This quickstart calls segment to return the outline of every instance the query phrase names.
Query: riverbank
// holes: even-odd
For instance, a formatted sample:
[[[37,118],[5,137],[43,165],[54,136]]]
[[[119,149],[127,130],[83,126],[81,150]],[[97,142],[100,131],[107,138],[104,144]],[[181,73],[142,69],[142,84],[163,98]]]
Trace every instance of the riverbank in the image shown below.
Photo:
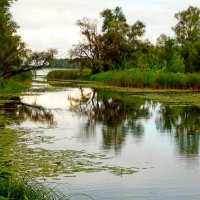
[[[24,73],[11,78],[10,79],[6,79],[0,78],[0,87],[1,93],[13,93],[20,92],[26,89],[30,86],[32,78],[32,73],[28,72],[26,73]]]
[[[47,177],[49,178],[58,178],[59,175],[64,174],[69,177],[74,177],[76,172],[92,172],[107,171],[117,176],[122,176],[122,175],[135,173],[136,169],[131,168],[106,165],[103,161],[109,159],[105,154],[88,153],[84,151],[70,150],[71,149],[55,151],[56,150],[35,149],[30,147],[29,145],[42,144],[46,143],[48,144],[52,142],[52,137],[43,136],[40,131],[32,134],[32,130],[19,126],[24,119],[36,122],[43,122],[47,121],[48,124],[52,122],[53,114],[47,109],[40,106],[24,103],[21,99],[26,88],[28,87],[30,92],[34,92],[34,87],[30,87],[30,83],[18,82],[25,87],[18,88],[16,84],[16,90],[12,87],[8,87],[8,82],[3,82],[4,86],[0,95],[0,125],[1,129],[0,140],[0,148],[2,152],[0,156],[0,199],[41,199],[39,200],[48,199],[68,199],[69,196],[60,194],[51,189],[53,186],[47,187],[39,182],[35,181],[42,177],[41,181],[45,181]],[[43,81],[44,87],[40,86],[44,92],[47,92]],[[34,95],[39,95],[36,91]],[[36,167],[39,170],[35,170]]]
[[[143,72],[139,70],[135,69],[131,69],[132,70],[109,71],[96,74],[91,74],[88,72],[82,72],[78,70],[55,70],[50,72],[47,76],[48,80],[80,80],[100,82],[101,83],[110,86],[124,87],[133,88],[138,88],[142,89],[146,88],[157,89],[174,89],[189,90],[187,89],[194,90],[200,90],[200,73],[168,73],[153,71],[149,71]]]
[[[190,104],[200,106],[200,101],[199,103],[200,96],[200,92],[199,94],[200,89],[199,74],[191,74],[187,76],[191,78],[196,76],[195,81],[193,81],[193,86],[196,81],[196,86],[182,89],[178,88],[157,88],[143,87],[145,88],[140,87],[120,86],[120,84],[113,85],[109,83],[109,76],[112,82],[113,76],[110,75],[115,72],[107,72],[94,75],[91,75],[87,72],[81,73],[78,70],[74,71],[64,71],[56,70],[50,72],[47,76],[48,82],[52,85],[63,86],[63,87],[72,85],[82,87],[89,87],[98,89],[102,89],[112,91],[128,94],[128,96],[132,96],[157,101],[164,103],[186,104]],[[116,76],[120,74],[120,72],[116,72]],[[187,75],[182,74],[186,77]],[[101,80],[100,78],[104,76]]]
[[[31,73],[27,76],[17,76],[11,79],[7,80],[0,79],[0,130],[1,128],[0,137],[0,149],[2,150],[0,154],[0,200],[8,200],[12,199],[15,200],[19,199],[30,200],[37,200],[64,199],[63,195],[56,192],[49,187],[35,180],[29,172],[17,173],[16,167],[17,168],[15,159],[18,160],[19,152],[16,158],[12,157],[12,151],[19,151],[15,148],[19,145],[20,137],[20,133],[18,129],[10,128],[13,124],[18,123],[19,119],[17,119],[14,112],[12,117],[9,117],[5,105],[9,105],[24,91],[30,88],[31,80]],[[12,108],[8,106],[7,110],[12,110]],[[20,151],[22,151],[21,147]]]
[[[16,164],[13,170],[11,170],[13,164],[12,151],[15,151],[16,145],[19,140],[19,134],[17,130],[7,127],[13,124],[13,120],[17,121],[18,119],[8,117],[8,116],[1,107],[7,102],[11,102],[10,98],[16,95],[16,93],[9,93],[11,94],[6,94],[1,98],[0,105],[0,126],[1,130],[0,137],[0,148],[2,151],[0,155],[0,200],[8,200],[12,199],[15,200],[19,199],[36,200],[40,200],[61,199],[58,194],[49,187],[44,186],[43,184],[35,180],[28,172],[20,173],[16,173]]]
[[[88,87],[96,89],[101,89],[110,93],[110,92],[114,91],[115,92],[123,93],[125,98],[130,98],[130,100],[135,97],[143,99],[156,101],[164,103],[183,104],[189,104],[197,106],[200,106],[200,95],[199,90],[188,89],[183,90],[177,89],[160,89],[142,88],[144,89],[138,88],[130,88],[124,87],[110,86],[103,84],[99,82],[89,81],[65,80],[59,81],[61,80],[49,80],[48,83],[53,86],[57,86],[66,87],[70,86],[79,87]]]
[[[9,102],[1,108],[5,113],[3,120],[7,115],[9,120],[15,122],[14,129],[18,132],[17,141],[12,144],[8,139],[2,140],[9,144],[9,149],[5,148],[4,153],[11,161],[10,169],[18,170],[22,174],[27,171],[43,181],[47,180],[52,187],[59,185],[56,189],[66,195],[86,194],[95,199],[134,199],[135,195],[148,198],[151,191],[158,191],[160,197],[166,193],[163,189],[166,185],[163,181],[167,177],[171,186],[177,190],[181,185],[176,183],[177,179],[184,183],[186,179],[188,185],[183,184],[183,190],[190,190],[198,195],[199,185],[193,184],[199,169],[198,157],[199,153],[199,131],[199,107],[179,102],[180,96],[186,101],[190,96],[199,94],[189,90],[185,93],[181,90],[168,90],[142,89],[108,86],[100,82],[88,81],[54,81],[46,82],[44,75],[35,78],[29,91],[13,102]],[[172,103],[166,102],[166,105],[150,98],[149,95],[167,98],[171,101],[177,99]],[[136,174],[129,170],[124,172],[124,168],[113,168],[115,166],[132,167]],[[13,140],[14,134],[4,135]],[[148,183],[142,191],[137,189],[143,187],[144,182]],[[173,197],[173,192],[170,188],[167,193]],[[125,183],[134,186],[129,189]],[[80,95],[84,95],[83,99],[79,99]],[[81,199],[80,196],[73,199]],[[199,100],[198,95],[195,102]],[[96,179],[91,179],[92,175]]]

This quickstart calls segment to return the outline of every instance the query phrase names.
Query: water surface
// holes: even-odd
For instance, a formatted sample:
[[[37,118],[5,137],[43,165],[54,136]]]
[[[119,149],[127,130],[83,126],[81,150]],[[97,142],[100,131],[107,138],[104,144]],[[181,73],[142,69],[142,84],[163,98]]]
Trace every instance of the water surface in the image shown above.
[[[117,176],[107,171],[89,173],[79,172],[75,173],[75,177],[66,177],[60,173],[58,179],[53,182],[58,184],[57,188],[66,194],[85,194],[90,196],[95,199],[100,200],[142,199],[147,200],[166,199],[189,199],[196,200],[200,198],[200,165],[199,161],[200,107],[187,105],[167,104],[142,99],[135,96],[122,93],[117,93],[110,90],[99,90],[90,88],[66,87],[58,88],[43,81],[43,77],[38,76],[32,87],[32,91],[25,94],[11,102],[4,105],[0,108],[8,115],[18,121],[10,125],[13,127],[23,129],[29,129],[31,133],[30,136],[35,135],[44,136],[44,138],[51,138],[51,142],[42,142],[30,144],[31,148],[40,148],[48,150],[73,150],[104,154],[109,158],[104,161],[106,165],[111,165],[127,167],[134,167],[138,172],[130,175],[126,175]],[[71,199],[89,199],[89,197],[83,196],[75,196]],[[49,93],[40,90],[42,87],[48,88]]]

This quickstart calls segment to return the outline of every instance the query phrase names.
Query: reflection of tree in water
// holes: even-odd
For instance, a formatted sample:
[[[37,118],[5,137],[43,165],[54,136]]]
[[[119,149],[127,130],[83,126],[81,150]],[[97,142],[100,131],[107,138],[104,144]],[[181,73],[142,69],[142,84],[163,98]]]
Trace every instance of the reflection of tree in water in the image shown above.
[[[0,108],[0,109],[4,110],[5,114],[9,116],[10,119],[13,119],[13,122],[19,124],[21,121],[29,119],[30,120],[34,122],[46,123],[47,124],[51,125],[55,124],[54,117],[50,110],[46,109],[41,106],[37,106],[37,104],[29,104],[23,103],[19,97],[15,97],[10,102],[3,104]],[[12,123],[11,121],[10,123]]]
[[[101,91],[94,90],[87,93],[82,89],[80,89],[81,94],[79,98],[74,98],[70,95],[68,98],[71,104],[71,110],[72,110],[87,117],[87,121],[84,128],[86,134],[90,135],[94,134],[96,126],[99,124],[102,125],[103,147],[105,149],[109,149],[113,148],[117,151],[119,151],[123,145],[127,135],[127,133],[131,133],[136,136],[140,137],[144,134],[144,129],[139,119],[142,118],[149,118],[149,113],[148,108],[142,100],[138,101],[134,101],[133,98],[131,103],[125,100],[120,100],[123,99],[119,96],[114,96],[111,94],[102,93]]]
[[[194,106],[168,106],[170,105],[165,106],[163,105],[160,111],[160,115],[159,116],[156,120],[157,128],[162,132],[168,131],[167,132],[175,134],[175,138],[176,142],[178,145],[180,153],[182,153],[188,155],[197,155],[199,152],[199,148],[200,120],[200,107]]]

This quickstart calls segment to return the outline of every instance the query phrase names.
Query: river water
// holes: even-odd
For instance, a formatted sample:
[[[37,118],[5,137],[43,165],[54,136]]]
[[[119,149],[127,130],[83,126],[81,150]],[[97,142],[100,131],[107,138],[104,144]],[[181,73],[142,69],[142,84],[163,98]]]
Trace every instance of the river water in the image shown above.
[[[130,200],[135,199],[150,200],[189,200],[200,200],[200,161],[199,157],[200,127],[200,107],[189,105],[165,104],[149,100],[145,100],[136,96],[119,93],[109,90],[101,90],[83,87],[83,88],[68,85],[63,87],[49,84],[45,81],[43,76],[37,76],[32,86],[32,91],[27,93],[20,97],[20,104],[29,105],[29,110],[18,106],[10,112],[11,115],[14,111],[16,116],[21,118],[19,123],[15,124],[15,128],[28,129],[34,134],[41,133],[46,138],[51,138],[51,142],[44,142],[32,144],[31,148],[40,148],[53,151],[68,150],[84,151],[90,153],[98,153],[106,155],[109,158],[104,161],[107,165],[127,167],[132,167],[138,172],[131,174],[126,174],[116,175],[108,171],[90,172],[86,173],[77,171],[73,177],[66,177],[62,173],[52,182],[58,190],[67,195],[72,194],[72,199],[121,200]]]

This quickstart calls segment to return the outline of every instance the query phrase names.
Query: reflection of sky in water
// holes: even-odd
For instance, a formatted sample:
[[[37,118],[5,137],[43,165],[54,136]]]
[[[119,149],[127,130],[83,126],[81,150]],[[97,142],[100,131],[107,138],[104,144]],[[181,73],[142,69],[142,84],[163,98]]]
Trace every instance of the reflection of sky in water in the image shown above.
[[[69,97],[73,97],[79,99],[81,98],[80,90],[78,88],[74,89],[70,88],[72,89],[68,89],[68,91],[56,92],[46,93],[36,96],[25,96],[21,97],[21,101],[24,103],[31,104],[35,104],[39,106],[41,106],[47,109],[64,109],[62,110],[69,109],[70,107],[70,102],[68,99]],[[91,93],[91,89],[87,89],[89,88],[85,89],[84,90],[84,94],[86,94]]]
[[[67,88],[67,91],[44,93],[37,96],[22,96],[22,103],[36,104],[50,110],[54,117],[55,124],[51,125],[39,122],[34,122],[30,120],[25,120],[21,123],[21,127],[33,128],[33,135],[38,130],[46,136],[54,136],[54,144],[41,144],[37,147],[60,150],[65,149],[85,150],[89,152],[103,152],[114,158],[105,161],[106,163],[114,165],[131,166],[139,168],[139,172],[133,175],[121,177],[116,177],[106,173],[82,174],[78,174],[76,178],[62,178],[61,182],[71,183],[74,193],[78,192],[90,195],[96,199],[159,199],[188,199],[189,197],[194,200],[199,199],[200,195],[199,189],[200,185],[199,176],[200,174],[198,148],[196,155],[190,155],[181,151],[181,135],[176,136],[175,133],[171,133],[164,129],[164,122],[159,131],[156,123],[158,120],[164,120],[161,112],[162,108],[161,104],[152,105],[145,103],[141,105],[128,103],[129,107],[123,106],[120,101],[118,107],[116,104],[108,105],[111,110],[116,106],[116,110],[120,110],[118,114],[113,116],[124,117],[114,127],[102,118],[103,114],[107,111],[102,105],[111,102],[101,98],[99,106],[104,110],[95,120],[94,118],[101,110],[94,114],[95,110],[87,110],[86,103],[80,104],[81,94],[79,88]],[[90,94],[90,99],[92,94],[90,89],[84,89],[85,95]],[[68,100],[73,98],[77,100],[74,104]],[[148,107],[148,114],[143,108]],[[133,126],[127,127],[129,123],[133,123]],[[197,138],[197,145],[199,148],[199,138]],[[167,118],[171,115],[167,113]],[[165,111],[168,111],[166,106]],[[73,199],[79,199],[78,197]]]

